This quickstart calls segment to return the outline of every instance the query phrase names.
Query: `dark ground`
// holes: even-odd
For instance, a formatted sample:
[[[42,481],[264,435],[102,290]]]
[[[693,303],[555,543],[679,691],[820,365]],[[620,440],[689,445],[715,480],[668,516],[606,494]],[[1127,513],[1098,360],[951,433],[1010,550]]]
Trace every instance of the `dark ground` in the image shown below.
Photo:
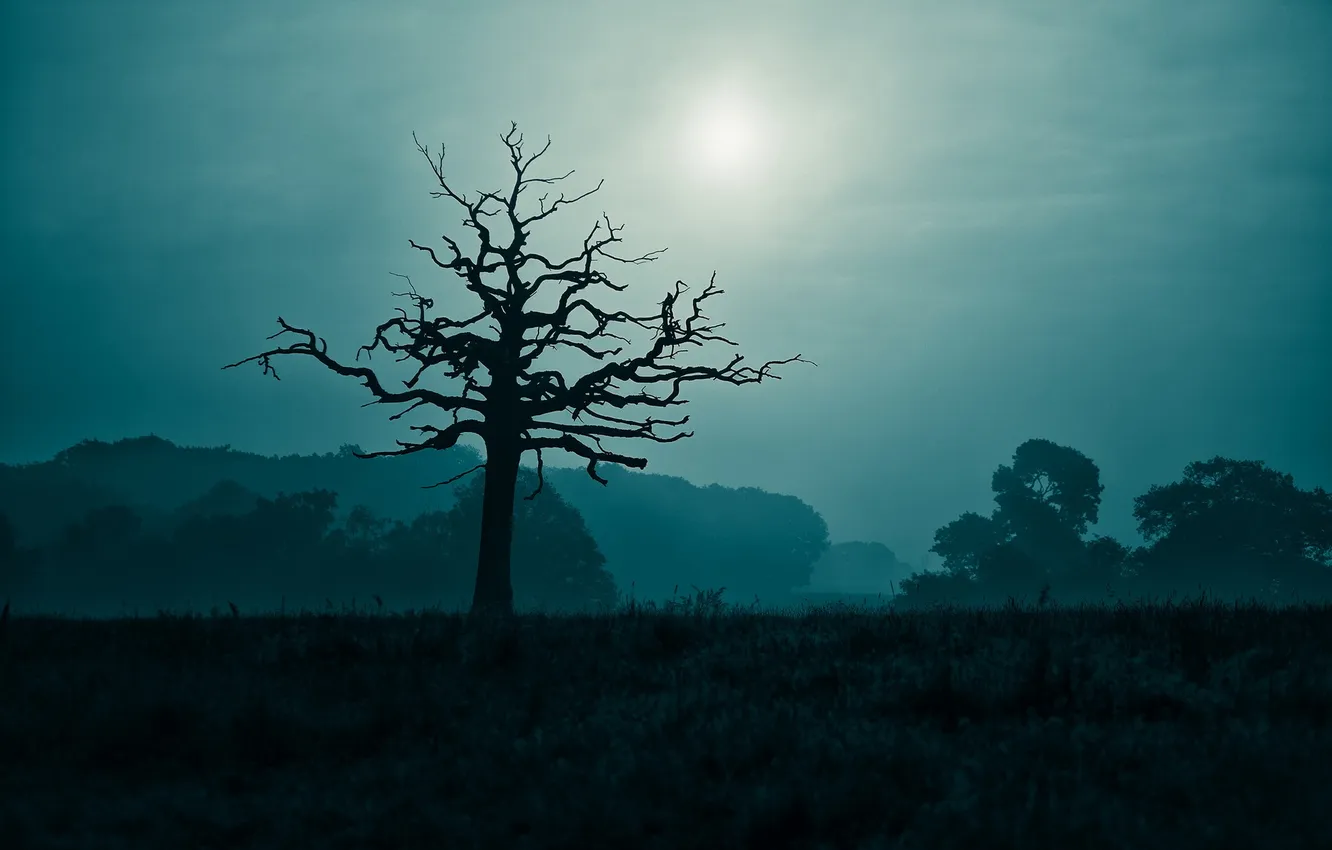
[[[91,621],[12,617],[0,644],[0,839],[9,848],[412,848],[852,848],[1332,848],[1332,606],[1279,609],[1188,602],[1182,606],[879,613],[845,610],[790,616],[630,610],[598,618],[522,617],[469,630],[461,615],[168,618]]]

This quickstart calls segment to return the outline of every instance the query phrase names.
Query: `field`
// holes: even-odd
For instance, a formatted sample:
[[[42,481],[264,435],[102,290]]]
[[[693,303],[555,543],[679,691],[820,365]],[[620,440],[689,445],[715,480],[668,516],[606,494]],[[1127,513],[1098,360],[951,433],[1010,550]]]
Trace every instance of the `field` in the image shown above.
[[[471,627],[458,614],[164,617],[99,621],[12,616],[0,638],[0,836],[6,847],[707,848],[1332,848],[1332,607],[1269,608],[1200,601],[1151,605],[898,612],[831,608],[785,615],[719,611],[703,598],[670,611],[631,606],[607,616],[525,616]]]

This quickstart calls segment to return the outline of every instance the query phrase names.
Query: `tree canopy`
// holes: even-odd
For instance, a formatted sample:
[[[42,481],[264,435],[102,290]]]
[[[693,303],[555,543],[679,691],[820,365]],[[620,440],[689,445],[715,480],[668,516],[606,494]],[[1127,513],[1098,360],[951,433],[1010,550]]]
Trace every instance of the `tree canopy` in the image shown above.
[[[944,568],[951,576],[1008,584],[1022,576],[1023,583],[1060,572],[1076,572],[1084,565],[1085,545],[1082,539],[1089,524],[1097,522],[1102,489],[1096,464],[1080,452],[1045,439],[1029,439],[1016,448],[1011,466],[1001,464],[992,475],[991,484],[996,506],[989,518],[970,511],[937,530],[931,551],[944,558]]]
[[[1320,487],[1307,492],[1296,487],[1292,476],[1272,470],[1262,461],[1241,461],[1219,457],[1188,464],[1181,480],[1165,485],[1155,485],[1133,501],[1140,534],[1149,541],[1167,540],[1201,550],[1221,548],[1277,557],[1303,557],[1326,564],[1332,559],[1332,497]]]
[[[1139,556],[1142,577],[1163,591],[1210,585],[1225,594],[1263,598],[1322,597],[1332,593],[1332,497],[1320,487],[1307,492],[1296,487],[1292,476],[1272,470],[1262,461],[1241,461],[1218,456],[1188,464],[1181,479],[1166,485],[1155,485],[1134,500],[1134,516],[1139,522],[1139,532],[1151,545]]]

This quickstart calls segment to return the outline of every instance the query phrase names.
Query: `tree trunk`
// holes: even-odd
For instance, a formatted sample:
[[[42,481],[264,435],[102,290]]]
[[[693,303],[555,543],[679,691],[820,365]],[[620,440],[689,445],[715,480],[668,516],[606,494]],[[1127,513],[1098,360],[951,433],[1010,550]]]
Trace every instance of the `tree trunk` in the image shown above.
[[[513,614],[513,593],[511,577],[511,559],[515,490],[520,457],[518,435],[496,436],[486,441],[487,452],[480,542],[475,590],[469,619],[487,616],[509,616]]]

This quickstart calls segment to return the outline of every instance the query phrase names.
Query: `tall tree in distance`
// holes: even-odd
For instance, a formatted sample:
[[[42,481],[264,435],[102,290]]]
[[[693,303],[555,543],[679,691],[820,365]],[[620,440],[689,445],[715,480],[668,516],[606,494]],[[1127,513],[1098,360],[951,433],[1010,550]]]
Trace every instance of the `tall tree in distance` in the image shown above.
[[[1049,510],[1054,521],[1078,535],[1086,534],[1088,523],[1096,523],[1103,487],[1099,480],[1099,470],[1095,463],[1078,450],[1059,445],[1047,439],[1028,439],[1015,450],[1012,466],[1000,465],[992,476],[992,486],[999,509],[1007,514],[1013,533],[1019,533],[1021,528],[1020,516],[1027,504],[1040,506]]]
[[[702,303],[723,292],[715,286],[715,272],[704,291],[679,304],[685,284],[678,280],[654,313],[642,316],[600,309],[582,294],[597,286],[624,291],[593,265],[599,259],[638,265],[657,259],[664,249],[625,259],[610,252],[624,226],[614,227],[604,212],[585,238],[580,253],[557,262],[526,248],[532,225],[599,190],[603,184],[571,198],[540,196],[537,211],[524,217],[518,210],[521,194],[535,185],[550,185],[571,176],[530,177],[527,170],[550,148],[550,142],[525,160],[516,123],[501,138],[508,151],[515,179],[508,191],[480,192],[472,201],[449,186],[443,171],[443,146],[436,160],[417,140],[441,190],[430,195],[455,201],[467,213],[462,225],[475,231],[479,244],[475,257],[465,256],[458,242],[444,234],[447,256],[409,240],[410,246],[427,254],[437,268],[454,273],[481,302],[481,310],[467,319],[428,316],[435,301],[415,291],[400,293],[412,306],[377,326],[372,343],[357,349],[357,359],[381,349],[417,366],[400,389],[389,389],[371,367],[342,364],[327,354],[327,341],[278,317],[279,330],[268,339],[289,334],[300,339],[222,367],[231,368],[253,361],[277,378],[270,359],[279,355],[308,355],[339,375],[359,379],[379,404],[408,405],[389,419],[393,420],[426,405],[452,415],[449,425],[410,425],[421,436],[417,442],[397,441],[399,449],[356,454],[365,458],[452,448],[466,434],[478,435],[485,447],[485,462],[441,484],[448,484],[477,469],[485,469],[480,543],[472,614],[512,614],[513,592],[510,569],[516,478],[523,453],[537,453],[537,485],[527,499],[535,498],[542,490],[542,450],[560,449],[586,459],[588,475],[604,485],[596,464],[609,462],[643,470],[646,459],[604,449],[600,439],[611,437],[646,439],[664,443],[692,436],[692,431],[661,435],[655,429],[683,427],[689,419],[636,418],[621,412],[630,407],[665,408],[687,403],[680,395],[684,382],[709,380],[741,385],[776,377],[772,367],[803,360],[800,355],[747,367],[738,353],[722,368],[677,364],[679,350],[713,341],[735,346],[701,310]],[[539,355],[558,348],[575,349],[603,364],[571,381],[556,370],[535,368]],[[604,340],[631,341],[611,331],[611,326],[632,324],[655,333],[648,351],[630,359],[606,361],[624,349],[608,347]],[[463,380],[462,393],[451,396],[419,384],[430,368],[440,366],[440,377]],[[547,312],[528,305],[543,286],[561,287],[556,308]],[[512,233],[506,241],[491,232],[496,220]],[[481,335],[473,326],[488,321],[496,337]],[[596,324],[590,331],[573,327],[580,315]],[[485,385],[477,379],[482,368],[489,377]],[[568,413],[568,423],[548,418]],[[663,395],[648,391],[661,385]]]
[[[991,487],[997,507],[994,517],[1019,549],[1051,575],[1082,573],[1085,566],[1086,545],[1083,539],[1089,524],[1097,523],[1103,487],[1097,465],[1080,451],[1042,438],[1025,440],[1015,451],[1012,465],[1000,465],[993,474]]]
[[[931,551],[943,557],[943,567],[956,590],[973,579],[990,588],[1030,589],[1050,578],[1061,580],[1066,590],[1088,585],[1117,571],[1124,554],[1116,541],[1096,544],[1095,558],[1083,538],[1089,525],[1097,522],[1103,487],[1097,465],[1080,451],[1038,437],[1024,441],[1014,452],[1012,465],[1000,464],[990,478],[996,506],[989,518],[970,511],[936,530]],[[905,587],[923,587],[918,582]]]

